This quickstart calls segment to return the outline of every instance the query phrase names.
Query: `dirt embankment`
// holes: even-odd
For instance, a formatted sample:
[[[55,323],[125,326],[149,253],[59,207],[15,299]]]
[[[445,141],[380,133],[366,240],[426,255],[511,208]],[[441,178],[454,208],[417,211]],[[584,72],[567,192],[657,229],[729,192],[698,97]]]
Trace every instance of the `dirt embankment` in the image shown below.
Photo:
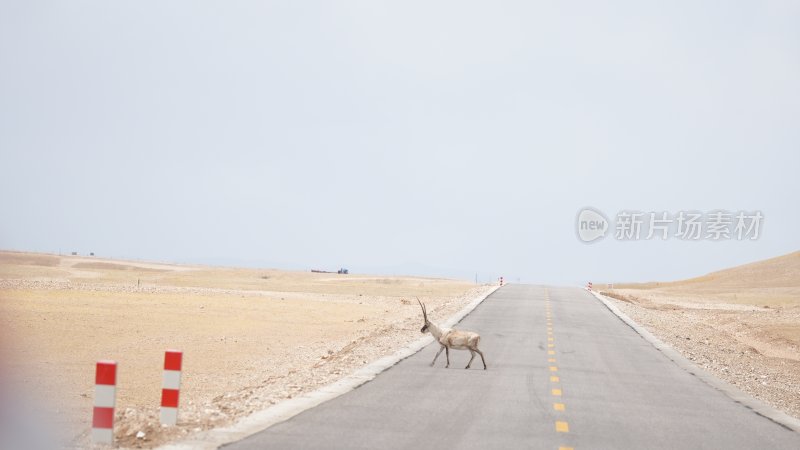
[[[602,292],[613,299],[621,310],[698,365],[755,397],[795,417],[800,418],[800,251],[788,255],[713,273],[702,277],[677,282],[619,285]]]

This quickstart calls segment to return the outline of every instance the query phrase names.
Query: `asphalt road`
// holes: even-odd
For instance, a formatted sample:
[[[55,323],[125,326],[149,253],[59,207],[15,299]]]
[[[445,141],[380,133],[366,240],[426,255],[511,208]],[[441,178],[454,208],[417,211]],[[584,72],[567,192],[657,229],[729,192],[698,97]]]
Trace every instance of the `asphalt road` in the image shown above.
[[[412,448],[507,449],[800,449],[800,434],[758,415],[673,363],[588,293],[580,289],[511,285],[499,289],[462,321],[458,328],[478,331],[489,368],[484,371],[478,357],[470,370],[463,370],[469,358],[469,351],[451,351],[451,367],[445,370],[443,353],[433,368],[429,365],[439,345],[432,344],[355,390],[236,443],[223,447],[227,449],[408,449]]]

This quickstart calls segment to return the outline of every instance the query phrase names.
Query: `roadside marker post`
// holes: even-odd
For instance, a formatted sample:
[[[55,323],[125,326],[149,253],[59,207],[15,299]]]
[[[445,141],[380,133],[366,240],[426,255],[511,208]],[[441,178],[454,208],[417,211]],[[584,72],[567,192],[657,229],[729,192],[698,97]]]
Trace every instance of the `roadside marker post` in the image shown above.
[[[162,381],[162,395],[161,399],[160,420],[163,425],[176,425],[177,421],[179,400],[179,394],[182,363],[182,352],[178,350],[167,350],[165,353],[163,378]]]
[[[100,443],[113,444],[113,428],[116,397],[116,384],[117,362],[108,360],[102,360],[97,362],[96,366],[95,383],[95,392],[91,436],[93,442]]]

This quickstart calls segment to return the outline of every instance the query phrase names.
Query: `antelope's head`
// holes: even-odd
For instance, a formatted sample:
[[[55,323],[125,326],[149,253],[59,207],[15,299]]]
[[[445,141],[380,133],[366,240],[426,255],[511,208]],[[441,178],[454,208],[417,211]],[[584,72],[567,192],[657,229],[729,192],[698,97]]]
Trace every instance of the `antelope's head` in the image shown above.
[[[418,302],[420,305],[423,313],[424,323],[424,324],[420,331],[422,333],[426,333],[430,324],[427,317],[426,309],[425,305],[421,303],[421,301],[417,298]]]

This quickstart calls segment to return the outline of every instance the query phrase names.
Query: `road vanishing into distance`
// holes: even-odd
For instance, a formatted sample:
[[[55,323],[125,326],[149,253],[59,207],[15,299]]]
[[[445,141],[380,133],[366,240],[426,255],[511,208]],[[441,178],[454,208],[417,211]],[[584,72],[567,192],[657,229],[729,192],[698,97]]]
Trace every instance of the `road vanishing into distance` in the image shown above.
[[[271,449],[579,449],[800,449],[800,434],[762,416],[681,368],[628,326],[588,292],[575,288],[551,288],[523,285],[508,285],[493,293],[457,326],[461,329],[477,331],[482,335],[481,347],[486,356],[488,370],[483,370],[478,356],[469,370],[463,370],[470,356],[468,351],[451,351],[451,368],[445,369],[445,355],[441,355],[435,367],[429,367],[439,344],[432,344],[356,389],[238,442],[223,447],[227,450]],[[431,317],[434,322],[445,318]]]

